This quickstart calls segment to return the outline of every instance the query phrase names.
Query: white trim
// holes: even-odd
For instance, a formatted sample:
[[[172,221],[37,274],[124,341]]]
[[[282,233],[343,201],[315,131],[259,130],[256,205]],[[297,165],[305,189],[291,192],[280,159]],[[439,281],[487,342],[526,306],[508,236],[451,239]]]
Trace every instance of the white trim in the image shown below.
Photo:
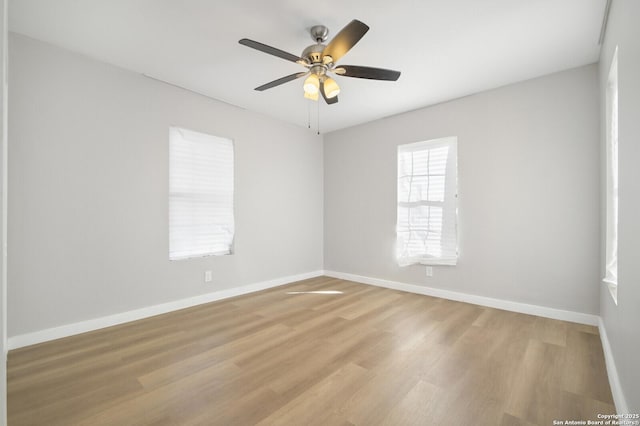
[[[381,279],[368,277],[353,274],[324,270],[326,276],[342,279],[403,291],[458,301],[505,310],[510,311],[583,324],[598,326],[599,322],[599,316],[595,315],[523,303],[475,295],[459,292]]]
[[[307,273],[284,277],[223,290],[178,300],[102,317],[20,335],[9,337],[8,342],[8,349],[10,350],[65,337],[112,326],[186,308],[215,301],[259,291],[323,275],[323,271],[315,271]]]
[[[613,353],[608,338],[603,320],[600,317],[598,326],[603,349],[604,355],[608,378],[617,413],[621,414],[630,412],[620,381],[615,363]]]
[[[607,287],[615,305],[618,306],[617,291],[618,286],[617,282],[613,282],[608,280],[603,280],[603,282]]]

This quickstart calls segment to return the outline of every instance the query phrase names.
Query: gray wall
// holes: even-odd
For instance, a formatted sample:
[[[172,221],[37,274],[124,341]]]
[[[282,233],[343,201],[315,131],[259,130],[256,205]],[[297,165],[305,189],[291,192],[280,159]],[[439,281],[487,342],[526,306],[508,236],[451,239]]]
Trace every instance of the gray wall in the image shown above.
[[[325,194],[324,243],[325,269],[586,313],[598,313],[599,235],[599,141],[597,65],[579,68],[512,85],[325,135]],[[457,266],[434,267],[434,277],[425,277],[425,266],[398,267],[394,257],[396,206],[396,145],[446,136],[458,136],[460,258]]]
[[[10,182],[9,215],[9,337],[233,287],[322,269],[322,139],[308,130],[276,121],[11,33],[9,70],[11,91],[9,124]],[[236,239],[234,255],[169,262],[168,257],[168,137],[171,124],[235,140],[236,170]],[[213,270],[213,283],[202,282],[206,269]]]
[[[600,91],[602,102],[601,121],[605,119],[604,104],[606,83],[614,50],[618,44],[619,118],[619,248],[618,271],[618,306],[614,304],[607,287],[601,284],[601,296],[600,311],[610,343],[622,387],[631,413],[640,413],[640,370],[638,361],[640,352],[640,264],[640,92],[640,27],[637,22],[640,15],[640,3],[636,0],[614,0],[612,4],[605,38],[600,57]],[[603,219],[606,206],[604,197],[605,143],[604,124],[601,140],[602,146],[603,195],[602,204]],[[603,237],[602,242],[602,260],[605,252],[605,241]]]

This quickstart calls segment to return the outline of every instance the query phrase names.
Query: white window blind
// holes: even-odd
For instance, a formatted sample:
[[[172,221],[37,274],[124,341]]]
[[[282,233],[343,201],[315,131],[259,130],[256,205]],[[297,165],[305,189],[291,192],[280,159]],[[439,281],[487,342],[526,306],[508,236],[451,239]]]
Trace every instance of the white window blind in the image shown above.
[[[169,214],[169,258],[173,260],[210,255],[223,255],[231,253],[234,234],[234,149],[232,140],[174,127],[170,127]]]
[[[435,140],[402,145],[398,146],[397,230],[397,259],[401,267],[417,263],[429,265],[456,265],[458,256],[457,239],[457,138],[449,137]]]
[[[608,78],[606,91],[607,159],[606,217],[606,245],[605,276],[602,280],[608,284],[612,297],[617,305],[618,263],[618,84],[617,61],[618,50],[616,46]]]

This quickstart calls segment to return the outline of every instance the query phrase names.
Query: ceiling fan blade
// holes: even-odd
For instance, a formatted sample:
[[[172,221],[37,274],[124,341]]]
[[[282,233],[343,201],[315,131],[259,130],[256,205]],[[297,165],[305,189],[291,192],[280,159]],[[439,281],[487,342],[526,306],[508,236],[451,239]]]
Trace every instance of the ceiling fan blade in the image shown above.
[[[362,66],[342,65],[332,70],[337,74],[343,76],[376,80],[397,81],[402,72],[392,70]]]
[[[326,47],[323,52],[324,56],[330,56],[333,60],[334,64],[355,45],[365,34],[370,29],[367,25],[357,20],[353,20],[342,29],[331,41]]]
[[[305,76],[308,72],[301,72],[293,74],[275,80],[255,88],[256,91],[263,91],[277,86],[296,79]]]
[[[320,80],[320,84],[319,89],[321,94],[325,101],[328,105],[334,104],[338,102],[338,96],[335,96],[331,98],[327,98],[326,94],[325,93],[324,82]]]
[[[273,55],[292,62],[300,63],[300,61],[305,62],[302,58],[284,51],[267,45],[247,38],[239,40],[239,43],[246,46],[260,51],[268,54]]]

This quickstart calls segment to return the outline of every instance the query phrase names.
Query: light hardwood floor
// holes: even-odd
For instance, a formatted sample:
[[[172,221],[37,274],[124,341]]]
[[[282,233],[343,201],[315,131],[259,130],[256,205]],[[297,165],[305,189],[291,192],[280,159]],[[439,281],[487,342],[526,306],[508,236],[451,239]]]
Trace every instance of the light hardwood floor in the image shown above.
[[[309,425],[551,425],[553,420],[596,419],[597,413],[615,413],[597,328],[374,287],[341,280],[322,277],[9,352],[8,377],[8,426],[27,425]],[[309,292],[339,291],[336,295]]]

